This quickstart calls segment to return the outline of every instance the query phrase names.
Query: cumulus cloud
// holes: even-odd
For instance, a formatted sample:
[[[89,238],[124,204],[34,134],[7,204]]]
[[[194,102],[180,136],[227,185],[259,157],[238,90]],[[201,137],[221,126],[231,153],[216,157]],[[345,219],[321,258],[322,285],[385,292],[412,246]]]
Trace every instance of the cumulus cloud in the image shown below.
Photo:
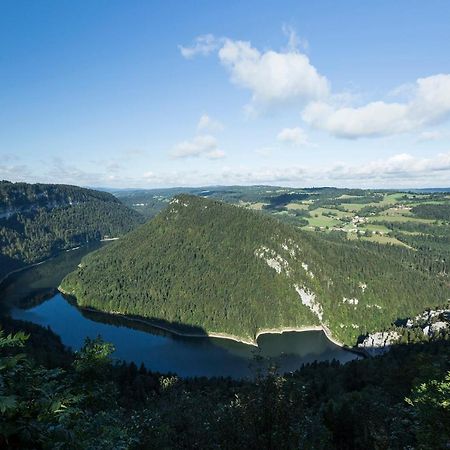
[[[216,138],[210,135],[199,135],[190,140],[187,140],[179,143],[171,150],[171,156],[174,158],[201,157],[205,157],[211,159],[216,159],[224,157],[225,153],[218,148],[218,143]]]
[[[189,47],[179,46],[183,56],[189,58],[198,55],[206,55],[216,52],[221,64],[229,71],[231,83],[251,91],[251,100],[246,108],[248,112],[253,113],[288,104],[303,105],[302,118],[305,123],[312,127],[323,130],[337,137],[352,139],[364,137],[383,137],[415,131],[445,120],[450,114],[450,74],[438,74],[418,79],[413,83],[404,84],[394,89],[387,94],[389,101],[379,100],[356,106],[354,100],[350,102],[348,93],[331,93],[329,80],[313,66],[307,56],[299,50],[300,45],[307,46],[298,37],[292,27],[284,25],[283,32],[288,38],[288,47],[279,51],[270,49],[263,51],[257,49],[249,41],[235,40],[228,38],[216,38],[212,35],[204,35],[196,38],[193,45]],[[390,97],[397,97],[396,101]]]
[[[221,41],[211,34],[207,34],[196,37],[192,45],[188,46],[184,46],[180,45],[178,47],[183,57],[187,59],[193,58],[194,56],[201,55],[205,56],[218,49]]]
[[[292,145],[299,146],[308,145],[309,143],[308,138],[304,130],[299,127],[292,128],[285,128],[278,133],[277,137],[278,141]]]
[[[424,126],[440,122],[450,115],[450,74],[439,74],[417,80],[414,87],[410,89],[410,99],[405,102],[393,102],[375,101],[359,107],[337,107],[326,101],[313,101],[303,110],[302,117],[305,122],[314,127],[325,130],[335,136],[353,139],[363,137],[374,137],[387,136],[411,131]]]
[[[203,114],[200,118],[197,127],[198,131],[218,132],[222,131],[224,127],[222,123],[220,121],[212,119],[209,115],[205,114]]]
[[[283,52],[278,52],[271,50],[261,52],[252,46],[249,42],[226,39],[218,54],[221,63],[229,70],[232,82],[241,87],[249,89],[252,93],[251,109],[266,108],[275,105],[284,104],[296,101],[308,101],[322,98],[327,96],[329,92],[329,82],[324,76],[320,75],[307,56],[294,49]]]
[[[251,103],[248,108],[251,111],[268,108],[276,105],[299,101],[303,102],[320,99],[328,96],[330,88],[328,80],[311,64],[309,58],[298,50],[299,41],[294,31],[288,27],[284,27],[284,31],[289,37],[288,49],[281,51],[270,50],[260,51],[251,45],[249,41],[233,40],[229,38],[217,39],[211,35],[199,36],[191,47],[179,47],[183,56],[189,58],[198,55],[207,55],[217,50],[217,54],[222,65],[229,71],[231,82],[239,86],[250,90],[252,95]]]

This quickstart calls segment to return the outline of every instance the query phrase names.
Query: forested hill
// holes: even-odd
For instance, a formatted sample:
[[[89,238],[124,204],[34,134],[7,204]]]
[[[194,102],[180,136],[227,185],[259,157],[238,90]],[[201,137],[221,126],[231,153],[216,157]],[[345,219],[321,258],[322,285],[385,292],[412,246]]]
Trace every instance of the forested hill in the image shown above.
[[[376,245],[359,246],[349,241],[326,239],[315,233],[302,231],[260,213],[212,200],[181,194],[174,198],[166,209],[155,218],[118,241],[85,257],[78,269],[63,280],[62,289],[76,297],[79,305],[105,311],[147,318],[178,330],[202,330],[209,333],[220,332],[252,340],[258,331],[274,328],[325,325],[336,338],[348,344],[355,344],[360,335],[386,328],[398,319],[414,316],[428,307],[446,303],[450,291],[443,281],[414,268],[415,262],[395,252],[380,252]]]
[[[138,213],[126,207],[111,194],[67,185],[13,183],[6,181],[0,181],[0,278],[12,270],[19,268],[27,264],[38,262],[60,251],[106,237],[120,236],[136,227],[145,220]]]

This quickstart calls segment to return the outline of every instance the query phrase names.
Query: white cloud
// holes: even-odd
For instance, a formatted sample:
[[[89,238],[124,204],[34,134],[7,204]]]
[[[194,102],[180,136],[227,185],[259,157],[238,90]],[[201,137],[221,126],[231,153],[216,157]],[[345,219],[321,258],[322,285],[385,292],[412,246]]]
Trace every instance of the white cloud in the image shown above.
[[[292,165],[288,167],[226,167],[214,173],[199,170],[193,171],[182,171],[166,174],[152,172],[148,174],[147,181],[152,184],[171,185],[187,185],[194,186],[205,185],[274,184],[288,186],[318,186],[329,185],[363,187],[395,188],[432,187],[448,187],[450,176],[450,152],[427,158],[416,157],[406,153],[397,154],[385,159],[374,160],[358,164],[343,163],[309,167],[305,166]]]
[[[376,101],[360,107],[337,107],[325,101],[314,101],[305,108],[302,114],[303,121],[314,127],[325,130],[335,136],[346,138],[375,137],[386,136],[413,131],[424,126],[440,122],[450,115],[450,74],[439,74],[430,77],[418,79],[411,92],[409,101],[403,102],[392,102]]]
[[[224,157],[225,153],[218,148],[218,143],[216,138],[210,135],[200,135],[195,137],[191,140],[187,140],[177,144],[170,153],[173,158],[200,157],[205,157],[211,159],[216,159]]]
[[[203,114],[200,118],[198,123],[197,128],[200,131],[219,132],[223,130],[224,128],[223,124],[220,121],[212,119],[209,115],[205,114]]]
[[[119,187],[150,187],[228,185],[271,184],[289,186],[315,186],[332,185],[352,187],[404,188],[423,187],[449,187],[450,173],[450,151],[428,157],[420,157],[405,153],[400,153],[387,158],[353,164],[345,163],[309,166],[304,165],[254,166],[223,167],[218,165],[213,169],[201,169],[197,165],[170,171],[155,169],[146,171],[140,167],[132,172],[110,173],[103,171],[88,171],[70,162],[63,161],[59,158],[42,162],[48,169],[31,171],[27,166],[0,166],[0,178],[18,181],[53,183],[64,183],[88,186]]]
[[[450,171],[450,152],[439,154],[430,158],[419,158],[407,153],[397,154],[389,158],[380,160],[375,160],[362,165],[356,165],[340,164],[336,165],[329,170],[330,178],[338,180],[368,180],[372,179],[385,180],[396,180],[400,183],[406,180],[419,179],[424,179],[429,184],[437,181],[437,177],[441,174],[448,179],[448,174]]]
[[[272,106],[298,101],[306,101],[324,98],[329,94],[329,84],[327,79],[323,76],[311,65],[308,57],[294,49],[283,52],[278,52],[271,50],[262,53],[253,47],[249,42],[226,39],[218,53],[221,63],[229,70],[232,82],[237,85],[251,90],[252,98],[250,109],[265,109]]]
[[[243,167],[232,168],[225,167],[215,173],[197,170],[189,171],[179,171],[168,174],[149,172],[145,174],[147,181],[153,184],[161,184],[167,186],[179,185],[190,186],[225,185],[271,184],[269,183],[287,183],[293,180],[307,182],[307,173],[304,167],[291,167],[287,168],[283,167],[278,168],[270,167],[251,168]]]
[[[247,112],[254,113],[289,104],[305,105],[301,117],[309,126],[326,131],[332,135],[342,138],[355,139],[363,137],[382,137],[417,131],[446,119],[450,114],[450,74],[438,74],[418,79],[413,83],[402,84],[386,94],[389,100],[377,100],[355,107],[356,96],[348,93],[331,93],[330,84],[327,78],[319,73],[306,55],[299,51],[299,46],[307,47],[307,43],[303,44],[291,26],[283,25],[283,32],[288,38],[287,48],[277,51],[271,49],[263,51],[258,50],[250,42],[225,38],[216,38],[212,35],[199,36],[191,47],[179,47],[186,58],[201,54],[206,55],[216,51],[220,62],[229,71],[231,83],[251,91],[251,102],[246,106]],[[419,140],[434,139],[430,136],[423,135]]]
[[[283,128],[277,136],[278,141],[289,144],[297,146],[301,146],[309,144],[308,138],[304,130],[299,127],[295,127],[293,128]]]
[[[217,49],[220,62],[226,67],[230,74],[232,83],[250,90],[252,94],[252,99],[248,109],[254,111],[292,102],[303,102],[325,98],[329,93],[329,83],[326,77],[322,76],[310,62],[308,57],[297,49],[299,45],[307,46],[306,42],[299,40],[293,29],[284,25],[283,30],[289,40],[287,49],[282,51],[267,50],[262,52],[252,46],[250,42],[230,39],[218,39],[211,35],[200,36],[196,38],[193,45],[189,47],[179,46],[181,52],[184,57],[189,58],[198,55],[208,55]]]
[[[205,56],[211,53],[216,50],[220,44],[220,40],[216,39],[213,34],[205,34],[207,35],[202,35],[195,38],[194,43],[190,46],[185,47],[181,45],[178,46],[183,57],[187,59],[193,58],[194,56],[201,55]]]

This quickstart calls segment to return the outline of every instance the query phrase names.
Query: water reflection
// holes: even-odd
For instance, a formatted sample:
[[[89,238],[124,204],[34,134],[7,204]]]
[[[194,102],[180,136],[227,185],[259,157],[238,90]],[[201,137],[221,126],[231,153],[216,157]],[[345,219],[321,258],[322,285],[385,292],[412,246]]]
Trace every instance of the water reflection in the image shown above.
[[[340,348],[328,340],[323,332],[315,331],[262,335],[258,339],[258,347],[250,346],[227,339],[182,337],[139,322],[133,322],[119,317],[97,312],[81,311],[55,290],[64,276],[76,267],[82,256],[94,248],[90,247],[68,252],[44,264],[14,275],[2,286],[0,297],[2,304],[11,306],[10,314],[13,318],[30,321],[43,326],[48,326],[61,337],[63,343],[75,349],[80,349],[86,336],[93,337],[100,335],[106,340],[113,343],[116,349],[114,357],[139,364],[144,363],[150,370],[176,373],[182,376],[220,376],[245,377],[254,375],[256,371],[270,364],[276,364],[281,372],[297,370],[303,363],[336,359],[343,362],[356,358],[354,354]]]

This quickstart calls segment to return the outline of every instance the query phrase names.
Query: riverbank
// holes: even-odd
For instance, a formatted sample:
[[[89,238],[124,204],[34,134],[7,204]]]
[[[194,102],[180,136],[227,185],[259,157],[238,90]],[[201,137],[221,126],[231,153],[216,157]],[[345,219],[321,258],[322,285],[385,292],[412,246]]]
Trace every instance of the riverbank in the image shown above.
[[[160,329],[167,332],[181,337],[204,338],[211,338],[226,339],[252,346],[258,347],[257,339],[264,334],[281,334],[289,332],[297,332],[322,331],[330,342],[343,349],[363,356],[368,356],[357,348],[347,346],[333,338],[330,330],[324,325],[316,325],[296,327],[284,327],[263,329],[258,331],[253,339],[249,337],[246,338],[226,333],[217,332],[193,333],[179,331],[168,326],[162,325],[151,320],[129,316],[116,312],[108,312],[99,310],[92,308],[79,306],[76,301],[76,297],[72,294],[67,292],[59,285],[58,290],[80,310],[90,312],[110,315],[115,316],[127,321],[145,324],[152,327]]]
[[[74,295],[65,291],[61,286],[58,286],[58,291],[68,300],[76,306],[79,310],[101,314],[104,314],[119,317],[124,320],[132,322],[141,323],[152,327],[157,328],[172,334],[183,337],[204,338],[211,338],[228,339],[237,342],[258,347],[257,343],[252,340],[225,333],[206,332],[203,334],[182,332],[147,319],[128,316],[117,312],[112,312],[102,311],[94,308],[79,306]]]

